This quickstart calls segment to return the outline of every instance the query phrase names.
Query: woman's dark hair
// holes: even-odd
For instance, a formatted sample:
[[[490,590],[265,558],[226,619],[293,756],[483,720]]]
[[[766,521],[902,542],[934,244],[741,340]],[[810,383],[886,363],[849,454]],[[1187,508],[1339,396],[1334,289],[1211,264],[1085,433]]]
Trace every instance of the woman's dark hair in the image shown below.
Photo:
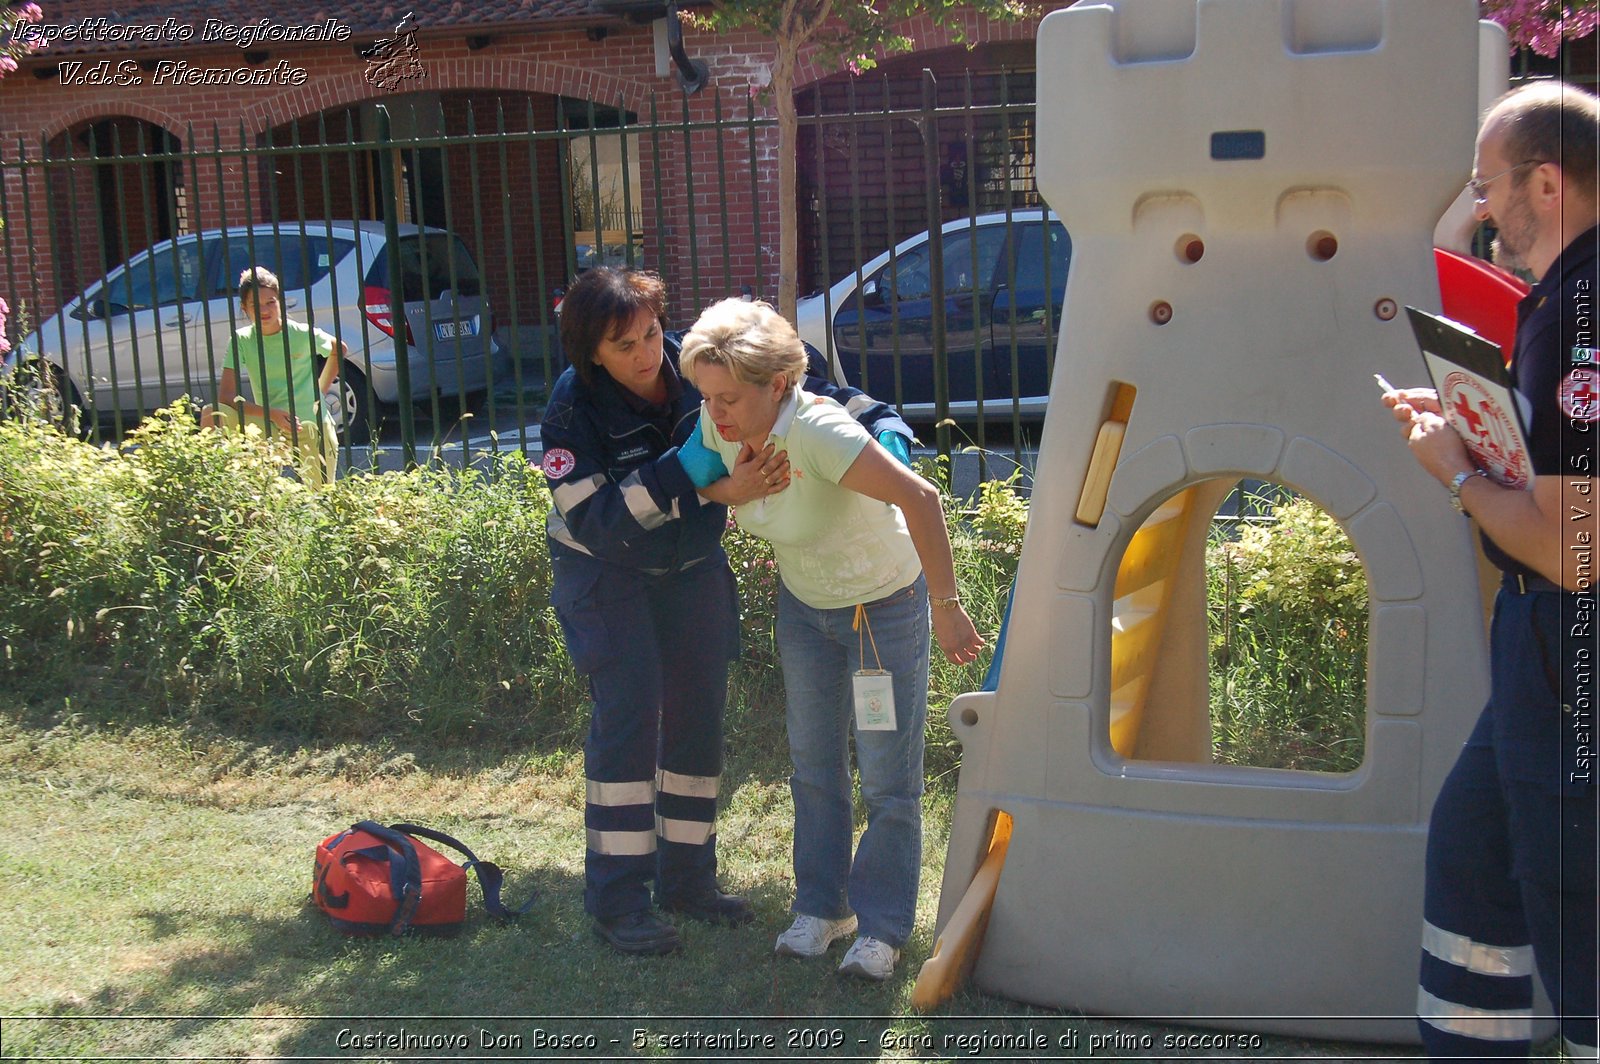
[[[569,288],[561,304],[560,337],[564,353],[586,385],[591,381],[595,354],[601,341],[614,335],[632,322],[642,310],[647,310],[665,327],[665,284],[660,275],[652,271],[595,267],[584,272]]]

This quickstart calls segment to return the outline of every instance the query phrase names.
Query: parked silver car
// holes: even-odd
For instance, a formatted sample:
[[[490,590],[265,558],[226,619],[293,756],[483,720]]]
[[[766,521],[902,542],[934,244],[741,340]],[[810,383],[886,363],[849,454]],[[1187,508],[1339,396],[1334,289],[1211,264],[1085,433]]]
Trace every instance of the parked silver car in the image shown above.
[[[391,405],[401,400],[391,305],[390,252],[396,250],[411,401],[427,398],[433,389],[446,398],[485,389],[492,371],[506,371],[506,353],[493,337],[495,324],[474,259],[460,238],[444,230],[402,224],[396,249],[389,247],[382,222],[318,220],[209,230],[155,243],[63,305],[7,357],[8,365],[30,356],[43,361],[64,402],[100,414],[119,409],[139,416],[187,393],[203,403],[212,401],[234,331],[247,324],[234,295],[239,274],[252,264],[267,265],[281,280],[286,315],[315,325],[345,341],[351,353],[327,402],[345,438],[364,441],[374,422],[368,396]]]

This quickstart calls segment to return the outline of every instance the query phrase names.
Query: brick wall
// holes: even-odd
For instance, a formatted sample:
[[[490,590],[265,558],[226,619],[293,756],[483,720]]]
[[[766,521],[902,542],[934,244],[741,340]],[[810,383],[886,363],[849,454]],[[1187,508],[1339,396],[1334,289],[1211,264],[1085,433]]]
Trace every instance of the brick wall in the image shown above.
[[[7,230],[48,234],[11,244],[5,250],[18,276],[27,280],[27,287],[12,289],[32,307],[47,302],[58,284],[70,293],[134,253],[177,232],[180,168],[175,161],[163,158],[149,163],[108,162],[125,156],[170,154],[177,142],[163,129],[133,117],[121,116],[81,124],[72,136],[62,132],[50,141],[51,156],[81,161],[77,166],[52,168],[22,189],[21,203],[9,204]],[[27,262],[41,245],[57,252],[44,269],[35,269]]]
[[[930,182],[940,188],[940,222],[971,214],[1035,205],[1039,201],[1032,181],[1032,109],[1035,96],[1032,49],[997,44],[974,56],[961,49],[891,60],[872,78],[833,77],[803,90],[796,101],[803,122],[799,139],[802,261],[801,291],[824,288],[888,247],[932,227],[926,198]],[[940,112],[957,111],[935,121],[935,158],[930,165],[920,129],[904,117],[829,124],[826,116],[855,113],[920,111],[924,106],[924,67],[934,73],[933,103]],[[978,111],[1003,103],[1016,109],[1005,114]]]
[[[530,100],[536,129],[554,124],[556,96],[629,111],[641,123],[689,120],[697,126],[639,138],[646,260],[669,276],[675,320],[687,322],[703,304],[746,286],[775,297],[778,241],[776,130],[754,130],[755,174],[751,174],[752,134],[744,125],[717,131],[698,124],[768,117],[771,44],[757,33],[685,34],[687,51],[710,66],[713,86],[686,101],[669,77],[658,77],[650,26],[618,26],[596,41],[580,31],[496,34],[490,46],[471,51],[463,35],[430,34],[423,20],[420,57],[427,78],[402,84],[402,90],[440,93],[449,132],[457,132],[470,103],[481,135],[494,129],[482,116],[504,102],[507,130],[526,129]],[[281,61],[306,74],[303,85],[240,87],[157,85],[151,72],[136,68],[141,85],[62,85],[60,77],[35,78],[31,71],[43,58],[0,82],[0,163],[16,161],[19,136],[28,159],[38,159],[41,145],[57,156],[88,126],[108,120],[130,129],[162,130],[199,154],[169,178],[182,188],[189,230],[266,217],[275,198],[280,216],[292,217],[302,201],[307,216],[376,214],[368,161],[356,153],[328,155],[329,193],[322,193],[322,161],[263,157],[244,167],[239,147],[318,141],[317,115],[342,132],[344,113],[364,102],[394,99],[364,79],[365,64],[349,46],[276,46],[260,68],[270,70]],[[483,237],[472,224],[452,223],[474,245],[501,315],[509,315],[514,297],[521,320],[534,323],[548,289],[565,280],[560,175],[553,142],[540,141],[531,160],[524,143],[509,151],[503,177],[498,146],[449,147],[440,168],[415,167],[449,182],[452,211],[470,205],[470,159],[477,154]],[[20,292],[44,314],[99,272],[99,204],[91,183],[81,176],[29,167],[24,178],[5,170],[7,227],[0,235],[0,291]],[[974,26],[970,36],[978,42],[1031,39],[1033,23]],[[182,53],[194,66],[241,67],[241,52],[218,47]],[[948,45],[948,36],[914,20],[907,30],[926,49]],[[137,204],[125,206],[130,236],[144,233],[144,217]],[[802,84],[835,73],[806,63],[801,72]],[[22,221],[22,199],[32,205],[32,223]]]

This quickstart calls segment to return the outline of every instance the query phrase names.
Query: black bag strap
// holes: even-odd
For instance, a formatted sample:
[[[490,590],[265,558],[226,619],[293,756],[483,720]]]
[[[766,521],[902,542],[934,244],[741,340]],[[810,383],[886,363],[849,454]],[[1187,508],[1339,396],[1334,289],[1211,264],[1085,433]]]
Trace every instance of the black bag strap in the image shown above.
[[[421,878],[420,865],[413,841],[400,831],[388,828],[372,820],[357,822],[351,830],[365,832],[383,842],[388,853],[399,857],[398,862],[392,855],[389,860],[391,889],[397,903],[396,912],[388,927],[391,934],[398,936],[406,932],[421,900]]]
[[[531,892],[524,904],[513,910],[503,904],[500,897],[504,876],[503,870],[494,863],[478,859],[466,845],[449,835],[435,830],[408,823],[392,824],[392,830],[427,839],[450,847],[465,855],[469,859],[463,867],[472,871],[478,878],[483,895],[485,908],[490,914],[502,919],[514,919],[527,912],[536,901],[536,892]]]

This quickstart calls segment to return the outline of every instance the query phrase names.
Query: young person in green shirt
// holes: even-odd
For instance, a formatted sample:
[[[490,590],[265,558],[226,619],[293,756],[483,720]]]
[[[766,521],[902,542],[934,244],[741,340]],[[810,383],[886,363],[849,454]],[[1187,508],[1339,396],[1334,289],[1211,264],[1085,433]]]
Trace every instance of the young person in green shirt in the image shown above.
[[[252,422],[289,437],[298,456],[301,474],[309,484],[324,484],[333,480],[337,459],[337,434],[331,418],[322,409],[321,398],[331,387],[348,352],[347,345],[323,331],[284,316],[280,281],[270,270],[256,265],[241,273],[238,292],[241,310],[251,323],[236,331],[220,377],[217,405],[202,410],[201,426],[238,427]],[[257,402],[245,400],[239,390],[239,375],[249,375]],[[315,373],[315,353],[318,349],[328,358],[319,377]]]

